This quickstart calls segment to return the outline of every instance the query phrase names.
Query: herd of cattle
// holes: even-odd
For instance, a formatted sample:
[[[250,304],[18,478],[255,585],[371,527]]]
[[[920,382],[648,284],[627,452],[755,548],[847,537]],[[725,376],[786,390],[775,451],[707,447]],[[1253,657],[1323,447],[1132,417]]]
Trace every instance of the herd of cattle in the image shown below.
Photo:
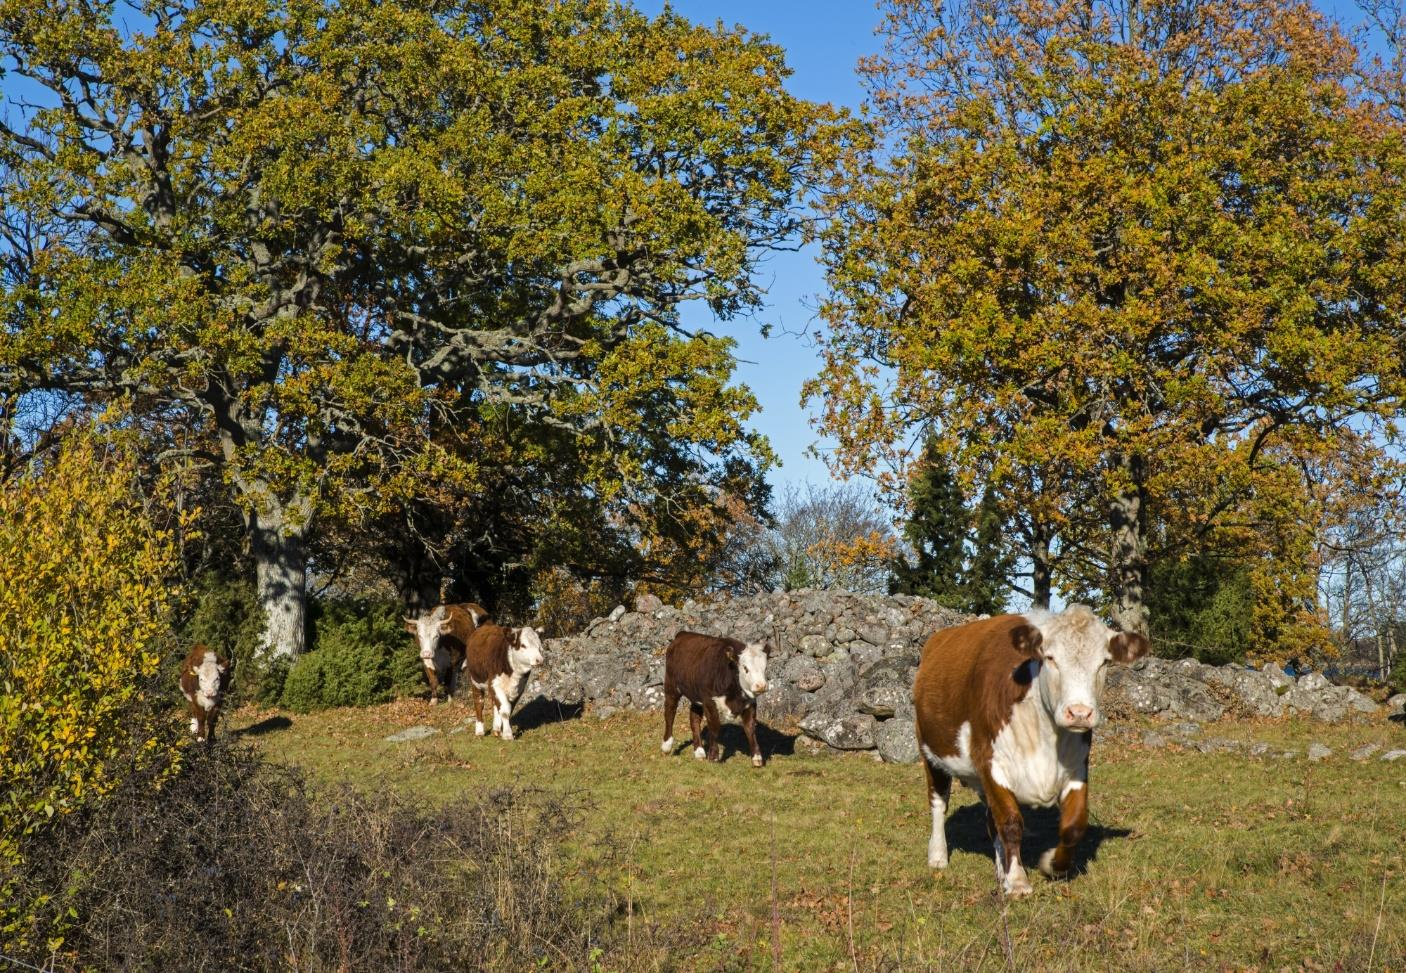
[[[1093,729],[1101,722],[1100,706],[1107,664],[1133,662],[1149,651],[1146,637],[1110,630],[1088,607],[1075,605],[1060,613],[1038,611],[982,619],[936,632],[925,643],[913,688],[918,738],[932,816],[927,864],[939,870],[948,864],[944,821],[954,777],[976,791],[983,801],[1003,888],[1009,896],[1024,896],[1032,891],[1019,855],[1023,825],[1019,805],[1060,806],[1059,844],[1042,856],[1037,867],[1050,878],[1067,873],[1086,827],[1088,763]],[[543,662],[542,640],[532,627],[508,628],[493,623],[481,605],[465,603],[439,606],[403,623],[416,640],[433,704],[443,688],[449,700],[466,674],[472,690],[476,735],[484,736],[483,699],[491,694],[493,734],[513,740],[510,717],[532,670]],[[673,726],[680,698],[688,700],[694,756],[719,761],[721,720],[741,721],[754,767],[765,762],[756,737],[756,699],[767,690],[766,669],[771,645],[681,631],[665,650],[663,753],[674,753]],[[191,732],[199,741],[210,741],[230,679],[230,661],[203,645],[195,645],[183,663],[179,684],[189,703]],[[700,731],[704,718],[709,726],[706,747]]]

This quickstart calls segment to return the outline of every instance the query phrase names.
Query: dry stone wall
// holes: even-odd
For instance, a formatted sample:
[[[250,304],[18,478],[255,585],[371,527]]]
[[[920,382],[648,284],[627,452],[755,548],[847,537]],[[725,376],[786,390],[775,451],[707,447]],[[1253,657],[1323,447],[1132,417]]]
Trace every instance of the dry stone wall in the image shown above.
[[[678,631],[688,630],[752,641],[771,639],[775,649],[768,667],[769,690],[759,698],[759,719],[776,729],[796,731],[835,750],[875,751],[888,762],[917,761],[911,687],[923,644],[932,633],[970,618],[923,598],[907,596],[863,596],[841,591],[798,590],[741,597],[710,597],[668,607],[652,597],[641,598],[632,612],[621,606],[574,637],[547,641],[546,662],[534,675],[523,698],[524,705],[536,697],[563,704],[586,704],[592,714],[603,718],[620,709],[651,710],[662,708],[663,650]],[[1334,722],[1367,717],[1379,711],[1376,703],[1350,687],[1333,685],[1316,673],[1296,679],[1275,668],[1214,667],[1187,660],[1145,659],[1131,667],[1114,667],[1109,676],[1108,709],[1114,713],[1140,713],[1178,721],[1207,721],[1230,715],[1303,716]]]

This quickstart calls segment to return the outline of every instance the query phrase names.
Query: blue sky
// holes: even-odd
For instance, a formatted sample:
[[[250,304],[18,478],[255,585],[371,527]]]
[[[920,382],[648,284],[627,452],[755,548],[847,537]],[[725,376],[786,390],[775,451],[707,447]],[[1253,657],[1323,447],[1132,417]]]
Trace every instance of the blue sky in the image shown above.
[[[768,292],[768,305],[756,319],[721,323],[711,321],[706,310],[685,315],[685,323],[731,336],[738,341],[738,380],[751,387],[764,409],[752,424],[769,438],[783,465],[769,476],[773,484],[828,481],[831,477],[822,461],[806,455],[807,448],[819,440],[799,402],[801,385],[821,369],[813,335],[821,325],[813,311],[824,284],[814,248],[804,252],[775,254],[766,261],[760,280]],[[876,5],[868,1],[805,3],[792,0],[676,0],[671,5],[675,11],[695,22],[740,24],[757,33],[766,34],[786,50],[787,63],[794,71],[788,88],[799,97],[853,107],[860,104],[861,92],[854,69],[859,58],[878,49],[873,31],[880,18]],[[653,16],[663,9],[663,0],[637,0],[637,7]],[[770,337],[762,339],[759,328],[764,322],[773,326]]]

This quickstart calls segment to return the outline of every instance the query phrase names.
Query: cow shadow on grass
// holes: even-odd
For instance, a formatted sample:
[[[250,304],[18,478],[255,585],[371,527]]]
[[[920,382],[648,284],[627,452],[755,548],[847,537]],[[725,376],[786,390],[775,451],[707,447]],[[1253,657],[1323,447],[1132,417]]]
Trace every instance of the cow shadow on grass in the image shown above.
[[[513,714],[512,721],[515,732],[523,732],[533,730],[553,724],[580,719],[584,712],[584,702],[568,703],[539,695],[523,705]]]
[[[228,737],[235,738],[249,736],[259,736],[292,728],[293,721],[285,715],[276,715],[244,727],[230,730]]]
[[[1406,713],[1388,715],[1388,721],[1391,722],[1406,726]]]
[[[795,744],[798,734],[789,734],[775,729],[759,721],[756,725],[756,737],[764,758],[768,761],[777,756],[789,757],[795,754]],[[750,749],[743,729],[740,724],[727,723],[722,726],[719,740],[721,750],[719,760],[725,762],[734,754],[750,761]],[[690,737],[684,736],[685,742],[691,741]]]
[[[948,817],[946,834],[950,852],[966,851],[994,860],[993,844],[987,833],[985,806],[978,802],[960,807]],[[1060,808],[1022,808],[1024,830],[1021,845],[1021,861],[1033,875],[1041,855],[1058,844]],[[1125,838],[1134,833],[1129,829],[1091,823],[1075,851],[1069,877],[1081,875],[1097,857],[1100,847],[1105,841]]]

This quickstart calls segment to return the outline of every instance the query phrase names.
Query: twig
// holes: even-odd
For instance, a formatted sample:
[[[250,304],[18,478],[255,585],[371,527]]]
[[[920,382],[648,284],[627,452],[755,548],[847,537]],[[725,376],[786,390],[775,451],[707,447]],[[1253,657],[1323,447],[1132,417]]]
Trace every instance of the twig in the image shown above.
[[[1002,942],[1009,970],[1014,973],[1016,969],[1013,946],[1010,936],[1008,922],[1008,913],[1009,901],[1004,890],[1002,870],[1002,860],[1004,856],[1004,850],[1003,843],[997,842],[994,847],[995,857],[995,878],[1000,905],[999,910],[999,926],[1001,933]]]
[[[852,848],[851,853],[847,891],[847,936],[850,955],[855,973],[859,973],[859,967],[854,939],[853,924],[853,878],[855,853]]]
[[[1379,906],[1369,958],[1366,969],[1371,970],[1374,959],[1377,943],[1383,919],[1385,897],[1387,881],[1387,871],[1383,870],[1381,890]]]
[[[780,940],[781,924],[779,909],[776,844],[776,816],[773,810],[770,823],[771,905],[771,942],[774,973],[780,973],[782,960],[781,942]]]

